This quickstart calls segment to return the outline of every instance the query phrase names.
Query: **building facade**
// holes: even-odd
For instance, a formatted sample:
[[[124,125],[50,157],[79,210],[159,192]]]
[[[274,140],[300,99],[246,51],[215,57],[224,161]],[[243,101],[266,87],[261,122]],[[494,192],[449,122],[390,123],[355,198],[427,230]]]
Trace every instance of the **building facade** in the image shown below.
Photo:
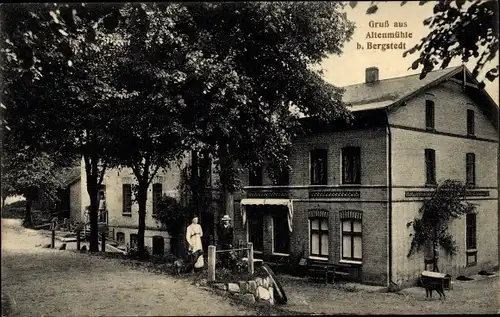
[[[274,183],[268,176],[265,168],[249,171],[248,175],[242,175],[243,182],[247,185],[242,192],[235,195],[234,212],[235,240],[253,242],[257,255],[269,261],[280,259],[295,262],[302,257],[333,263],[349,264],[358,280],[369,284],[388,285],[391,281],[401,285],[411,285],[425,268],[424,255],[419,253],[407,258],[413,229],[406,224],[417,216],[423,201],[434,189],[436,184],[448,179],[461,180],[470,187],[467,199],[477,205],[476,212],[453,221],[450,230],[459,247],[458,255],[451,257],[440,251],[439,270],[455,276],[498,266],[498,196],[497,187],[498,107],[472,77],[466,68],[458,67],[429,73],[426,78],[419,80],[418,75],[382,80],[378,80],[378,68],[367,69],[366,83],[346,87],[345,99],[354,115],[353,125],[338,123],[323,126],[313,123],[314,131],[293,141],[289,156],[292,172]]]
[[[107,213],[107,223],[109,230],[108,237],[118,242],[121,247],[133,247],[137,242],[138,220],[138,206],[133,193],[133,186],[137,184],[137,179],[130,168],[114,168],[106,171],[102,182],[101,189],[105,194]],[[162,254],[169,253],[171,236],[154,217],[156,202],[164,195],[175,198],[182,204],[186,198],[183,190],[186,180],[186,173],[192,172],[192,158],[191,153],[186,153],[186,156],[177,164],[173,164],[169,169],[160,169],[150,185],[147,192],[146,215],[145,246],[152,254]],[[216,220],[211,209],[200,215],[200,223],[204,232],[203,242],[204,246],[208,246],[214,238],[214,224]],[[86,175],[83,161],[81,167],[81,196],[81,219],[84,219],[85,210],[90,204],[89,197],[86,187]],[[217,180],[210,178],[211,183]]]

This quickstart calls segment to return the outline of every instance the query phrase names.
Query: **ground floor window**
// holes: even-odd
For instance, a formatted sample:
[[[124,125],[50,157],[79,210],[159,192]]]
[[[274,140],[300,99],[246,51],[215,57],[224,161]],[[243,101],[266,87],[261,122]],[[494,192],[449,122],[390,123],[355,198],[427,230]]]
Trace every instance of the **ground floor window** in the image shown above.
[[[125,234],[122,232],[117,232],[116,234],[116,238],[117,242],[121,243],[119,244],[124,244],[125,242]]]
[[[264,217],[262,213],[256,212],[251,212],[251,211],[247,213],[248,221],[248,236],[249,242],[253,242],[253,247],[255,251],[263,251],[263,243]]]
[[[138,238],[137,234],[130,234],[130,248],[136,248],[138,244]]]
[[[313,256],[317,256],[328,257],[329,253],[328,251],[329,243],[329,233],[328,218],[324,217],[315,217],[310,219],[310,254]]]
[[[362,261],[362,224],[361,220],[357,219],[342,219],[342,260],[349,260]]]
[[[152,239],[152,254],[155,255],[163,255],[164,253],[164,238],[161,236],[154,236]]]
[[[477,253],[476,230],[476,213],[470,213],[466,215],[466,256],[467,266],[472,266],[477,264]]]
[[[279,253],[290,254],[290,234],[289,230],[287,212],[285,211],[281,211],[274,213],[272,218],[273,220],[273,253]]]

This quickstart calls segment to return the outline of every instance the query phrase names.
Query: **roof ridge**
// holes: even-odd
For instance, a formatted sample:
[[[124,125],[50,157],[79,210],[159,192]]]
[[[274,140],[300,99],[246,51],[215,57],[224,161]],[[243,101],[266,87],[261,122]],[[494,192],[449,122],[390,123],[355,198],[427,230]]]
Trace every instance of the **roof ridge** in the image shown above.
[[[377,82],[392,80],[402,79],[403,78],[420,75],[420,73],[415,73],[417,74],[411,74],[402,76],[387,78],[378,80]],[[444,71],[449,70],[450,72],[459,68],[460,68],[464,67],[461,65],[460,66],[450,67],[444,69],[440,69],[429,72],[428,74],[440,71]],[[341,87],[343,88],[352,87],[354,86],[365,85],[368,83],[364,82],[359,83],[343,86]]]

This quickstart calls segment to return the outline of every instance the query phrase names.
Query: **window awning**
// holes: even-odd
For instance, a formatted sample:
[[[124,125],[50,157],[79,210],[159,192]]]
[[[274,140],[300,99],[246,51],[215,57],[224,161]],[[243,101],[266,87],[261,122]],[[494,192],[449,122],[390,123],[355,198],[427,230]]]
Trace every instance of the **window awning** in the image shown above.
[[[240,201],[241,214],[243,222],[244,227],[246,223],[246,210],[245,205],[265,205],[284,206],[288,206],[288,212],[287,216],[289,231],[292,232],[293,212],[293,203],[291,199],[273,199],[251,198],[245,198]]]

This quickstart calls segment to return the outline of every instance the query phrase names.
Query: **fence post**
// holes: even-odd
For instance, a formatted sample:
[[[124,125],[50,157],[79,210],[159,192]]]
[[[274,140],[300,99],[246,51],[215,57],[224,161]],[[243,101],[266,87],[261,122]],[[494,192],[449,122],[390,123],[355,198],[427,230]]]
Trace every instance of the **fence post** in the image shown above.
[[[249,272],[250,274],[254,274],[254,256],[253,243],[249,242],[251,243],[248,243],[248,257],[247,255],[248,261],[248,266]]]
[[[51,248],[54,248],[55,246],[55,231],[53,228],[51,235]]]
[[[102,244],[101,245],[101,251],[104,252],[105,252],[105,248],[106,242],[105,234],[103,231],[101,235],[101,240]]]
[[[76,232],[76,236],[77,242],[76,240],[77,246],[77,251],[80,251],[80,232],[78,229]]]
[[[212,245],[208,246],[208,281],[215,281],[215,277],[216,257],[216,246]]]

